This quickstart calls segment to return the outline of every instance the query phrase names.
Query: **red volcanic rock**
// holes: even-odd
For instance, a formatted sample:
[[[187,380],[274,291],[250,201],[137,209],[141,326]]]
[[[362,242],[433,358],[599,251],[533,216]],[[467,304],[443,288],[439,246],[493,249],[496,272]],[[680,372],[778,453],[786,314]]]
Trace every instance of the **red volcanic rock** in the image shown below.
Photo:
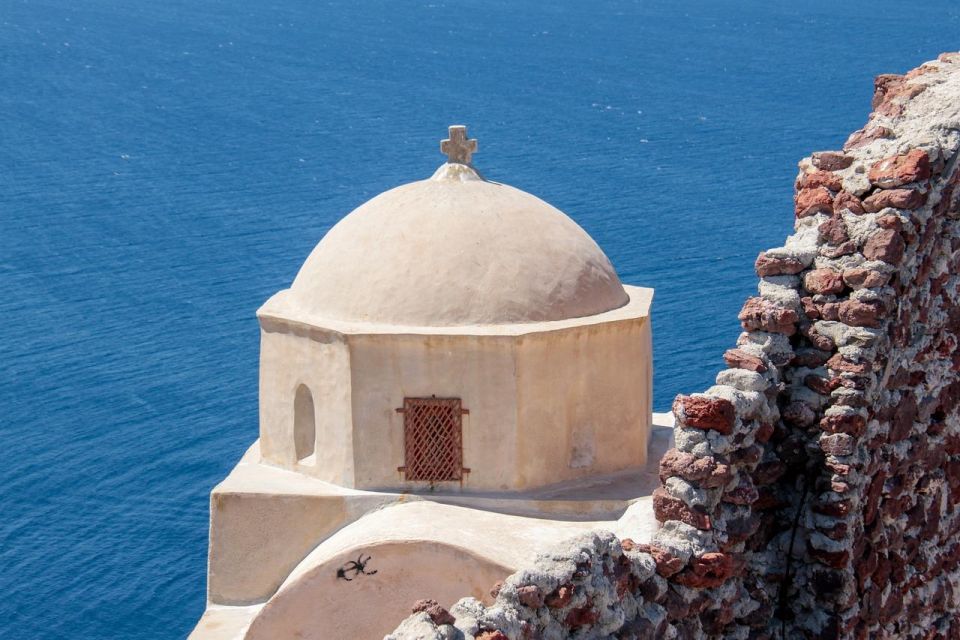
[[[829,395],[839,384],[839,379],[833,378],[834,379],[827,378],[813,374],[808,374],[804,379],[804,385],[817,393],[824,395]]]
[[[455,623],[455,619],[446,609],[441,606],[435,600],[427,599],[416,600],[412,608],[412,613],[426,612],[435,625],[451,625]]]
[[[823,245],[820,247],[819,254],[828,258],[834,258],[855,253],[857,248],[853,241],[846,241],[837,246],[827,245]]]
[[[623,599],[628,592],[635,592],[639,589],[640,582],[639,578],[631,572],[632,567],[631,562],[626,556],[620,556],[615,565],[613,573],[614,577],[614,582],[618,599]]]
[[[831,491],[841,494],[849,492],[851,488],[849,483],[831,480],[830,487]],[[846,534],[847,529],[846,525],[837,525],[829,529],[822,529],[828,536],[833,537],[832,533],[837,535],[836,539],[842,539]]]
[[[756,273],[761,277],[781,275],[794,275],[804,270],[805,266],[799,259],[788,257],[781,257],[771,256],[766,253],[760,253],[755,262]]]
[[[845,154],[841,151],[823,151],[813,153],[811,159],[813,165],[817,168],[826,171],[838,171],[849,167],[853,162],[854,158]]]
[[[545,598],[544,601],[547,607],[554,608],[562,608],[566,606],[572,601],[574,594],[574,588],[572,584],[563,584]]]
[[[845,456],[853,453],[855,446],[855,441],[853,437],[847,434],[840,433],[821,436],[819,443],[821,449],[825,454],[839,456]]]
[[[648,552],[654,559],[656,566],[656,572],[663,577],[669,577],[676,574],[683,569],[684,565],[683,561],[668,551],[659,547],[654,546],[650,546]]]
[[[848,360],[838,353],[831,357],[827,363],[828,368],[838,372],[859,373],[865,373],[869,372],[871,367],[869,362],[856,363]]]
[[[731,555],[717,552],[708,552],[692,560],[688,569],[674,577],[674,581],[684,586],[692,588],[711,588],[720,586],[730,578],[736,572],[737,564]]]
[[[876,115],[889,116],[887,117],[895,118],[901,116],[905,109],[903,102],[890,99],[884,102],[877,108],[871,116]]]
[[[706,514],[694,511],[681,500],[669,494],[663,488],[659,487],[653,491],[652,499],[655,516],[659,522],[665,522],[669,520],[676,520],[702,530],[711,530],[711,524],[710,517]]]
[[[853,268],[844,270],[842,274],[842,278],[847,285],[854,289],[871,288],[884,286],[889,280],[889,276],[877,271],[863,268]]]
[[[925,63],[918,67],[911,70],[905,74],[904,78],[907,80],[931,73],[935,73],[941,70],[937,67]]]
[[[807,217],[819,213],[830,213],[833,209],[833,198],[831,192],[824,187],[816,187],[814,188],[805,188],[800,190],[795,197],[795,214],[797,218]]]
[[[842,464],[834,461],[826,460],[824,464],[831,471],[835,474],[843,476],[849,475],[851,470],[850,465]]]
[[[759,373],[765,373],[768,369],[766,363],[760,358],[739,349],[728,349],[723,356],[724,360],[729,367],[743,369]]]
[[[904,188],[897,189],[881,190],[866,198],[863,202],[864,209],[868,212],[878,212],[885,208],[890,207],[909,210],[916,209],[924,205],[927,198],[926,194],[914,189]]]
[[[761,330],[788,335],[793,335],[796,331],[796,324],[800,318],[795,310],[783,307],[759,297],[753,297],[748,299],[738,316],[744,329],[748,331]]]
[[[803,281],[804,286],[806,290],[816,294],[834,294],[842,292],[845,287],[840,273],[836,272],[831,269],[815,269],[805,274]]]
[[[813,300],[812,296],[806,296],[801,298],[801,304],[804,314],[810,319],[815,320],[820,318],[820,311],[817,304]]]
[[[874,110],[887,99],[888,95],[900,88],[904,84],[905,79],[902,75],[896,74],[880,74],[875,77],[874,82],[874,94],[871,102],[871,106]]]
[[[949,413],[955,409],[960,403],[960,381],[953,381],[941,390],[938,399],[941,409],[945,413]]]
[[[820,425],[823,430],[829,433],[844,433],[855,437],[859,437],[863,435],[866,429],[866,420],[862,415],[856,414],[841,414],[826,416],[820,420]]]
[[[865,525],[873,522],[877,514],[880,499],[886,477],[886,473],[882,471],[875,475],[872,480],[867,492],[867,497],[865,501],[864,516]]]
[[[705,488],[713,488],[723,486],[728,483],[732,475],[729,466],[721,463],[711,456],[697,457],[689,453],[681,452],[676,449],[670,449],[664,455],[660,462],[659,476],[663,483],[670,477],[679,477]]]
[[[891,214],[887,214],[878,217],[876,220],[878,226],[884,229],[889,229],[897,231],[899,234],[903,229],[903,223],[899,216]]]
[[[956,460],[949,460],[945,467],[945,472],[947,483],[951,490],[951,495],[955,496],[960,486],[960,461]]]
[[[930,160],[926,152],[919,149],[914,149],[904,155],[897,155],[880,160],[870,170],[868,176],[871,183],[881,188],[888,189],[910,183],[928,179],[931,174]]]
[[[928,72],[921,67],[904,76],[893,74],[881,74],[875,78],[875,89],[872,104],[876,114],[894,117],[901,115],[904,110],[904,103],[923,92],[927,87],[922,84],[909,83],[906,81]]]
[[[879,326],[879,310],[876,305],[866,303],[855,300],[847,300],[839,304],[839,320],[844,323],[851,326],[866,327],[875,327]]]
[[[861,129],[850,135],[844,146],[844,150],[850,150],[864,146],[877,139],[888,139],[894,137],[894,132],[886,126],[874,126],[873,127]]]
[[[842,190],[842,181],[838,176],[830,172],[821,170],[818,170],[813,172],[801,174],[797,182],[797,189],[823,187],[835,192]]]
[[[811,507],[815,513],[836,517],[843,517],[849,514],[852,506],[849,500],[842,500],[835,502],[828,501],[816,502]]]
[[[841,216],[835,215],[831,219],[820,224],[818,228],[821,237],[830,244],[835,245],[840,245],[849,240],[846,225]]]
[[[918,415],[918,407],[915,396],[911,393],[907,393],[898,404],[893,418],[889,436],[891,442],[902,440],[909,436],[912,430],[914,422]]]
[[[424,611],[433,606],[439,606],[439,603],[437,601],[430,599],[422,599],[415,601],[411,609],[411,613],[416,613]]]
[[[742,476],[737,486],[733,489],[723,494],[722,501],[730,504],[743,505],[750,505],[758,499],[759,495],[756,487],[748,476]]]
[[[510,640],[509,637],[502,632],[498,630],[488,630],[481,632],[475,636],[475,640]]]
[[[833,212],[838,213],[847,210],[854,214],[864,214],[864,209],[861,200],[856,196],[848,192],[842,191],[835,197],[833,205]]]
[[[880,101],[875,106],[874,114],[892,117],[897,117],[903,114],[905,109],[905,103],[926,90],[926,85],[905,82],[906,78],[897,77],[889,82],[882,93],[875,93],[874,102]]]
[[[800,367],[816,368],[826,363],[831,356],[830,350],[823,350],[816,348],[802,348],[797,350],[791,362],[792,365]],[[827,336],[819,336],[824,340],[829,341],[829,348],[833,349],[833,344]]]
[[[755,435],[755,440],[760,443],[765,443],[769,441],[775,431],[774,425],[770,423],[761,423]]]
[[[681,423],[686,426],[708,430],[714,430],[726,435],[731,433],[736,419],[736,413],[733,404],[725,399],[700,396],[688,396],[678,395],[674,403],[674,412]]]
[[[839,320],[839,303],[833,302],[827,302],[817,305],[821,318],[825,320],[834,321]],[[817,342],[812,343],[820,348],[826,348]]]
[[[563,623],[570,627],[577,628],[593,624],[599,620],[600,616],[599,612],[594,609],[591,604],[585,606],[572,609],[567,615]]]
[[[900,234],[894,229],[882,229],[869,237],[864,246],[863,253],[866,258],[870,260],[881,260],[890,264],[898,264],[903,257],[905,246],[904,242]]]
[[[834,552],[817,549],[808,543],[808,554],[820,562],[830,567],[837,569],[843,568],[847,565],[850,556],[848,551],[836,551]]]
[[[539,587],[535,585],[528,585],[517,588],[517,595],[520,603],[528,607],[535,609],[542,607],[544,604],[544,595]]]

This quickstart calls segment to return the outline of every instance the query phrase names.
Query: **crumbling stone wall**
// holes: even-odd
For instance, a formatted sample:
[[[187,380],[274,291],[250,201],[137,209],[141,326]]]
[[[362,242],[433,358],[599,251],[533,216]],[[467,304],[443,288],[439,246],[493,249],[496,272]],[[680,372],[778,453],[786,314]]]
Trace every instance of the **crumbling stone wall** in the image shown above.
[[[496,602],[488,608],[473,598],[462,599],[448,612],[431,600],[420,601],[414,605],[415,614],[404,622],[389,639],[394,640],[457,638],[477,638],[483,640],[505,640],[509,638],[585,638],[606,637],[629,632],[651,637],[665,627],[666,609],[659,604],[666,589],[666,581],[657,575],[655,562],[648,553],[641,553],[628,541],[620,542],[612,533],[600,533],[580,536],[558,547],[553,553],[539,556],[529,569],[518,572],[495,586]]]
[[[960,358],[960,159],[960,54],[947,54],[902,76],[879,75],[869,123],[850,137],[841,153],[819,153],[801,162],[796,200],[797,228],[817,237],[817,256],[800,271],[789,251],[765,252],[757,267],[772,277],[798,277],[800,302],[797,351],[806,355],[785,372],[780,400],[782,420],[773,440],[776,452],[788,467],[788,480],[780,486],[787,503],[777,519],[781,527],[792,509],[797,520],[790,571],[783,584],[784,612],[797,637],[850,638],[960,638]],[[785,532],[772,540],[769,551],[786,558],[790,548]]]
[[[763,252],[755,261],[760,287],[738,315],[745,332],[723,356],[728,366],[710,389],[675,399],[675,446],[661,461],[661,486],[653,495],[654,511],[662,526],[647,545],[602,534],[578,538],[504,581],[490,607],[466,598],[448,612],[429,600],[390,637],[396,640],[419,638],[547,639],[554,638],[960,638],[960,241],[960,54],[947,54],[903,76],[879,75],[869,123],[850,137],[842,151],[819,152],[801,161],[796,186],[794,232],[783,246]]]

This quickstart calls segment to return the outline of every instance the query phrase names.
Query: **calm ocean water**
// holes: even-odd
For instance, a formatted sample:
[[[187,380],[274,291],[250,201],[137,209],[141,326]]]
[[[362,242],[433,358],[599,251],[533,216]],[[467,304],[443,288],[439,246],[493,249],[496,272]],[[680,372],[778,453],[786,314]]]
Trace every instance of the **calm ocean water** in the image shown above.
[[[207,495],[257,435],[257,306],[290,283],[306,254],[337,219],[380,190],[429,175],[441,161],[436,145],[450,123],[466,123],[481,145],[475,162],[488,176],[538,194],[570,214],[598,240],[626,282],[655,287],[656,408],[665,411],[675,393],[705,388],[738,332],[735,313],[756,284],[751,265],[758,250],[779,244],[791,225],[791,185],[797,159],[815,149],[835,148],[866,118],[874,73],[904,71],[960,44],[960,8],[953,2],[743,2],[735,4],[655,2],[389,2],[64,0],[60,2],[0,0],[0,579],[0,638],[184,638],[204,608]]]

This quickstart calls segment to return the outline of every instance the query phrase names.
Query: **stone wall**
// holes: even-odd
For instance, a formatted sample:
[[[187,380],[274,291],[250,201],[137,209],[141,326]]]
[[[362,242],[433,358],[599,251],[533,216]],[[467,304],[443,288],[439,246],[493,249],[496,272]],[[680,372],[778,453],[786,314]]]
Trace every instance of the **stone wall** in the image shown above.
[[[788,463],[789,480],[780,486],[789,506],[780,512],[781,524],[792,509],[798,516],[790,573],[782,591],[799,636],[834,638],[960,638],[960,430],[960,352],[960,159],[960,54],[947,54],[902,76],[878,76],[872,114],[865,128],[850,136],[842,153],[820,153],[801,162],[796,207],[798,229],[816,229],[818,256],[801,271],[768,252],[757,262],[770,275],[792,272],[799,281],[799,342],[810,354],[802,366],[795,362],[785,374],[786,389],[781,393],[782,423],[772,441],[780,458]],[[774,538],[769,551],[785,556],[786,533]]]
[[[784,244],[757,257],[758,295],[747,300],[739,316],[744,332],[723,356],[728,365],[710,389],[675,399],[675,447],[661,460],[661,486],[652,497],[661,528],[647,545],[602,534],[578,538],[504,581],[490,607],[465,598],[448,612],[425,600],[390,638],[510,638],[960,638],[960,354],[960,90],[960,54],[945,54],[903,76],[879,75],[869,123],[850,137],[842,151],[819,152],[801,161],[796,185],[794,234]]]

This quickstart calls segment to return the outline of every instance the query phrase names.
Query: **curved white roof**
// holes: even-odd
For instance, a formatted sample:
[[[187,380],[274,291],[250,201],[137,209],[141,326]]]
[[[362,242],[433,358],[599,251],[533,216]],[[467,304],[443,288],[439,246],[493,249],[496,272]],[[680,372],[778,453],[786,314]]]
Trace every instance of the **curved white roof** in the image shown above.
[[[483,180],[470,166],[450,163],[442,166],[430,179],[407,184],[388,191],[363,204],[336,224],[314,249],[302,267],[289,292],[289,301],[302,311],[318,317],[344,321],[416,326],[453,326],[555,321],[596,315],[625,305],[630,300],[607,256],[581,227],[559,210],[532,195],[509,186]]]

